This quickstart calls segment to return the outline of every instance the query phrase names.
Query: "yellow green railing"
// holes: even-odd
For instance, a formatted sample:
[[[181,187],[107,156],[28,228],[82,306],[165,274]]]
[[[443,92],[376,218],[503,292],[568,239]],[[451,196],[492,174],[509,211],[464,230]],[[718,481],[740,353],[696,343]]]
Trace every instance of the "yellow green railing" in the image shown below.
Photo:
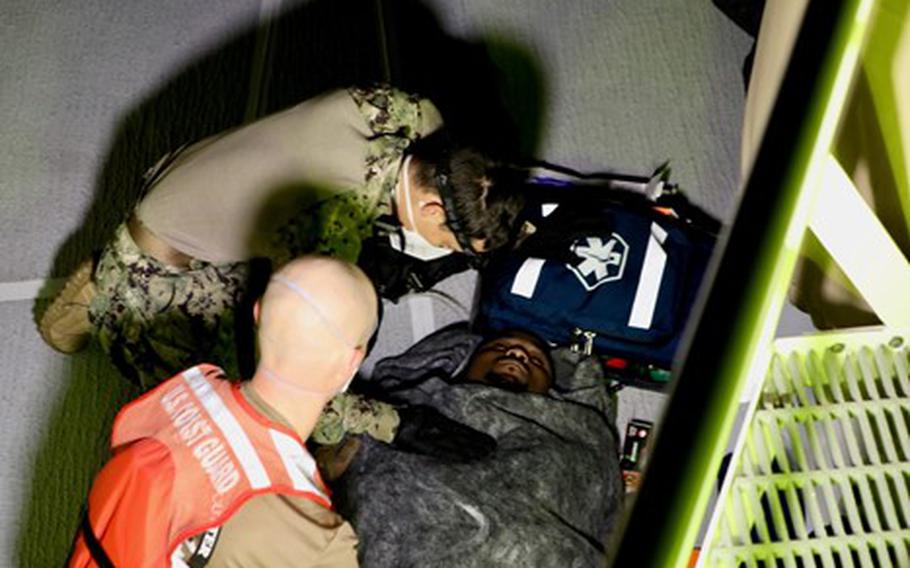
[[[810,3],[750,176],[742,193],[737,214],[723,236],[708,277],[711,283],[693,314],[675,373],[674,390],[663,416],[641,490],[618,541],[613,545],[612,564],[619,567],[687,566],[715,484],[723,455],[730,441],[737,410],[750,385],[761,384],[771,363],[773,338],[806,229],[810,225],[821,181],[832,168],[830,158],[832,143],[859,60],[875,0],[818,0]]]

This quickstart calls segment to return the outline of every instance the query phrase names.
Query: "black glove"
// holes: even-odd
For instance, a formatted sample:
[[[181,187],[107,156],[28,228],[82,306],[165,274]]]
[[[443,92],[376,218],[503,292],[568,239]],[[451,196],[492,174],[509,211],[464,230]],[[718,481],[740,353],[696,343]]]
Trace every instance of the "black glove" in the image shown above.
[[[487,456],[496,449],[496,441],[491,436],[449,419],[429,406],[418,405],[398,409],[400,420],[397,435],[392,442],[393,446],[403,451],[427,455],[444,461],[461,462],[472,461]]]

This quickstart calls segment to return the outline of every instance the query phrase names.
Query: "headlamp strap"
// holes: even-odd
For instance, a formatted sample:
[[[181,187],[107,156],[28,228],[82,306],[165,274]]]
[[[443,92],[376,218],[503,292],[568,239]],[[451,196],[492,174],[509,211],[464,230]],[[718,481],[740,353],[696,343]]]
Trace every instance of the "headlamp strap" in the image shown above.
[[[454,195],[454,190],[451,184],[451,174],[449,166],[449,155],[446,151],[437,167],[435,178],[438,193],[439,193],[446,215],[446,224],[455,236],[464,254],[471,256],[477,255],[466,233],[465,225],[459,215],[455,204]]]

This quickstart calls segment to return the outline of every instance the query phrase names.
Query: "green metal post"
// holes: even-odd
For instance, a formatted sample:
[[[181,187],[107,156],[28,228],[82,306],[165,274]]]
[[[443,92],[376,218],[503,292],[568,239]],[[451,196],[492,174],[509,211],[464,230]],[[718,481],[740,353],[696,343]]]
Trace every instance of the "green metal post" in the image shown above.
[[[855,65],[873,0],[817,0],[810,3],[761,146],[734,219],[722,239],[698,308],[690,323],[680,363],[675,370],[675,388],[664,415],[639,496],[615,549],[612,564],[617,567],[686,566],[728,443],[741,396],[751,379],[766,371],[771,343],[813,200],[812,186],[828,152]]]

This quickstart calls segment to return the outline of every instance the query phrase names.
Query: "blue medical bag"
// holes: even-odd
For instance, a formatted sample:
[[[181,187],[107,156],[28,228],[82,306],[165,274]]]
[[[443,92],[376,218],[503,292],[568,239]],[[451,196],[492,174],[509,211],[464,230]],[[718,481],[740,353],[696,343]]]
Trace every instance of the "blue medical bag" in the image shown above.
[[[574,197],[553,203],[551,191],[546,198],[530,199],[524,216],[535,232],[515,249],[492,260],[481,273],[480,328],[485,331],[520,329],[532,331],[554,345],[570,345],[587,342],[589,350],[605,357],[621,357],[636,363],[669,369],[703,277],[716,239],[714,231],[692,221],[686,214],[687,207],[662,207],[661,201],[588,186],[578,192],[567,186],[554,194]]]

